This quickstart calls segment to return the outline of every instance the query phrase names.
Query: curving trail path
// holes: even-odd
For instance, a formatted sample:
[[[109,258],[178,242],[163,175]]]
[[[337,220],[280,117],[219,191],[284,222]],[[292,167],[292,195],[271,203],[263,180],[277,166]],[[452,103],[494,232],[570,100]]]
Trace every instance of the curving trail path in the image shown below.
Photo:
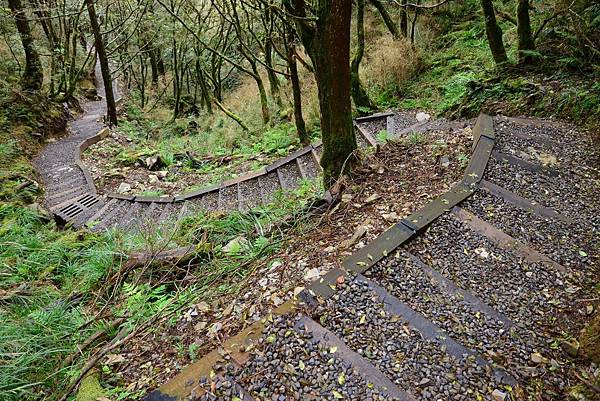
[[[127,231],[135,231],[143,229],[153,229],[169,224],[199,210],[218,211],[246,210],[271,202],[278,191],[288,191],[298,188],[302,180],[319,177],[321,173],[319,162],[321,143],[309,145],[261,169],[201,190],[186,193],[173,197],[169,196],[153,197],[112,194],[105,196],[99,195],[90,174],[81,160],[81,153],[88,147],[103,139],[108,133],[102,121],[107,106],[103,100],[87,102],[83,114],[69,125],[69,135],[45,147],[34,163],[44,183],[46,193],[44,204],[62,224],[69,224],[76,228],[85,227],[97,231],[114,227]],[[419,123],[409,113],[383,113],[357,119],[355,123],[359,145],[363,147],[377,145],[377,133],[386,129],[389,137],[403,136],[413,131],[424,131],[450,125],[442,120]],[[105,94],[102,83],[97,81],[98,95],[103,99]],[[101,75],[97,64],[96,69],[97,80]],[[118,88],[116,80],[113,87]]]

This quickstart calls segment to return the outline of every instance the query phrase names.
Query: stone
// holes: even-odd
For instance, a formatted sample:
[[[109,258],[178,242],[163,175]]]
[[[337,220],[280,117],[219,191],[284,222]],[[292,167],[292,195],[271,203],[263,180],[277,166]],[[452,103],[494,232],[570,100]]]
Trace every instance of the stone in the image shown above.
[[[494,401],[505,401],[507,398],[507,393],[502,391],[498,389],[496,389],[492,392],[491,396]]]
[[[156,174],[159,178],[163,179],[167,177],[168,171],[164,170],[160,170],[162,171],[157,171]]]
[[[314,268],[307,270],[304,275],[304,280],[309,281],[309,280],[313,280],[319,277],[320,276],[320,272],[319,269],[315,268]]]
[[[440,163],[443,168],[448,168],[450,165],[450,161],[448,156],[442,156],[440,159]]]
[[[242,251],[248,247],[248,240],[243,236],[238,236],[232,240],[227,243],[222,249],[223,252],[226,253],[234,254],[238,254]]]
[[[124,182],[120,184],[117,190],[117,193],[122,194],[126,193],[131,191],[131,187],[132,188],[130,184]]]
[[[420,112],[416,114],[416,117],[417,121],[421,123],[429,120],[432,117],[428,114],[423,112]]]
[[[580,346],[579,342],[575,339],[568,341],[562,341],[561,346],[564,352],[568,355],[574,358],[577,357],[577,356],[579,352]]]
[[[159,179],[157,175],[151,174],[148,177],[150,185],[151,184],[155,184],[159,182]]]

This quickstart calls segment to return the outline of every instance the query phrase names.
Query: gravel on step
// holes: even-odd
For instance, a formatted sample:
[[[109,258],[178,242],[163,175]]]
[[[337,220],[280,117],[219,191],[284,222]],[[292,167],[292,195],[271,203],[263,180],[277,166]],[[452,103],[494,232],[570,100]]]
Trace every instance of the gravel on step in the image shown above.
[[[189,202],[193,204],[198,207],[198,209],[208,212],[214,211],[218,209],[218,203],[219,195],[218,191],[213,191],[202,195],[199,197],[190,199]]]
[[[276,192],[282,190],[279,181],[276,170],[265,175],[259,177],[261,190],[262,190],[263,202],[264,204],[272,202],[275,198]]]
[[[219,210],[224,211],[231,211],[238,210],[239,206],[238,195],[238,185],[229,185],[231,186],[224,187],[220,189]]]
[[[562,273],[541,263],[530,263],[510,252],[501,249],[484,237],[450,215],[445,214],[432,224],[429,229],[414,241],[408,244],[408,250],[417,255],[426,263],[462,288],[476,295],[488,304],[518,323],[533,331],[545,324],[554,324],[553,320],[560,308],[569,307],[572,301],[564,296],[578,288],[581,283],[567,273]]]
[[[272,323],[267,322],[257,348],[253,350],[249,359],[241,368],[237,368],[231,363],[217,369],[216,373],[226,377],[231,377],[253,397],[258,400],[280,401],[303,400],[325,400],[334,401],[340,399],[361,401],[365,400],[382,401],[390,399],[369,383],[346,362],[336,354],[336,350],[325,346],[314,338],[312,334],[297,324],[298,316],[274,316]],[[201,400],[235,400],[226,395],[213,398],[207,395],[196,399]],[[214,386],[210,378],[202,377],[197,383],[210,388]],[[241,398],[238,393],[234,396]]]
[[[284,190],[293,190],[299,187],[302,176],[298,166],[296,162],[292,161],[282,166],[278,169],[281,179],[281,183]]]
[[[552,208],[570,218],[584,223],[591,220],[596,229],[600,231],[600,224],[597,211],[600,207],[600,198],[597,193],[597,187],[593,180],[571,174],[562,174],[554,177],[529,171],[501,160],[490,158],[484,178],[521,196],[535,201],[545,206]]]
[[[495,129],[497,133],[497,145],[500,149],[508,147],[525,151],[533,149],[539,152],[543,152],[556,156],[559,161],[579,168],[589,165],[596,155],[594,155],[592,143],[588,135],[571,127],[548,121],[532,120],[532,122],[541,122],[541,124],[534,123],[526,125],[513,122],[498,116],[495,120]],[[533,139],[522,138],[523,136],[532,137]]]
[[[570,269],[573,274],[582,273],[591,273],[591,259],[595,254],[594,250],[600,246],[600,238],[593,235],[592,229],[589,225],[579,224],[569,224],[562,221],[540,216],[533,212],[521,209],[504,200],[485,191],[477,191],[473,196],[463,203],[463,207],[514,238],[526,243],[553,260]]]
[[[520,366],[526,366],[532,353],[537,351],[537,347],[545,344],[535,344],[536,339],[529,331],[517,326],[511,326],[509,322],[504,323],[499,317],[489,315],[483,311],[475,309],[465,301],[464,297],[460,294],[443,291],[435,278],[431,277],[403,251],[399,251],[393,256],[389,256],[368,272],[367,276],[376,283],[383,287],[391,294],[444,330],[452,338],[470,349],[477,351],[481,356],[506,368],[517,378],[521,373]]]
[[[298,161],[302,166],[307,178],[312,179],[318,177],[320,174],[320,170],[311,152],[306,154],[299,157]]]
[[[247,210],[255,208],[261,205],[262,201],[260,191],[259,181],[258,177],[250,180],[244,181],[239,183],[240,187],[240,193],[241,197],[240,202],[240,206],[242,210]]]
[[[320,317],[321,324],[342,338],[345,343],[357,353],[364,356],[390,379],[401,387],[417,396],[419,400],[436,401],[440,399],[460,401],[465,400],[475,400],[479,396],[490,399],[490,394],[503,385],[496,382],[493,374],[477,363],[474,356],[465,356],[458,360],[447,353],[445,347],[436,340],[425,339],[400,317],[388,314],[381,299],[364,283],[352,281],[342,291],[338,291],[328,300],[316,309],[315,314]]]

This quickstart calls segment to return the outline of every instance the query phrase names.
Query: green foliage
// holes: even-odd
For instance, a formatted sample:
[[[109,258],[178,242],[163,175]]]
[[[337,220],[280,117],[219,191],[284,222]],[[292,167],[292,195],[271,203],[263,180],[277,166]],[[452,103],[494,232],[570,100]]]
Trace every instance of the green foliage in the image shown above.
[[[387,130],[382,130],[377,133],[376,138],[379,142],[387,142],[389,139],[389,134]]]

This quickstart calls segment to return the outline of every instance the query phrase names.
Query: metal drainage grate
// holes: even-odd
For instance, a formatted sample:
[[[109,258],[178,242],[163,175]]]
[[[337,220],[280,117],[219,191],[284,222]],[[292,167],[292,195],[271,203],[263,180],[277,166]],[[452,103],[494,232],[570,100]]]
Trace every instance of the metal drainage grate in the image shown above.
[[[94,205],[99,202],[99,198],[92,194],[86,194],[81,197],[77,198],[74,202],[60,209],[57,214],[66,221],[72,220],[80,214],[89,209]]]

